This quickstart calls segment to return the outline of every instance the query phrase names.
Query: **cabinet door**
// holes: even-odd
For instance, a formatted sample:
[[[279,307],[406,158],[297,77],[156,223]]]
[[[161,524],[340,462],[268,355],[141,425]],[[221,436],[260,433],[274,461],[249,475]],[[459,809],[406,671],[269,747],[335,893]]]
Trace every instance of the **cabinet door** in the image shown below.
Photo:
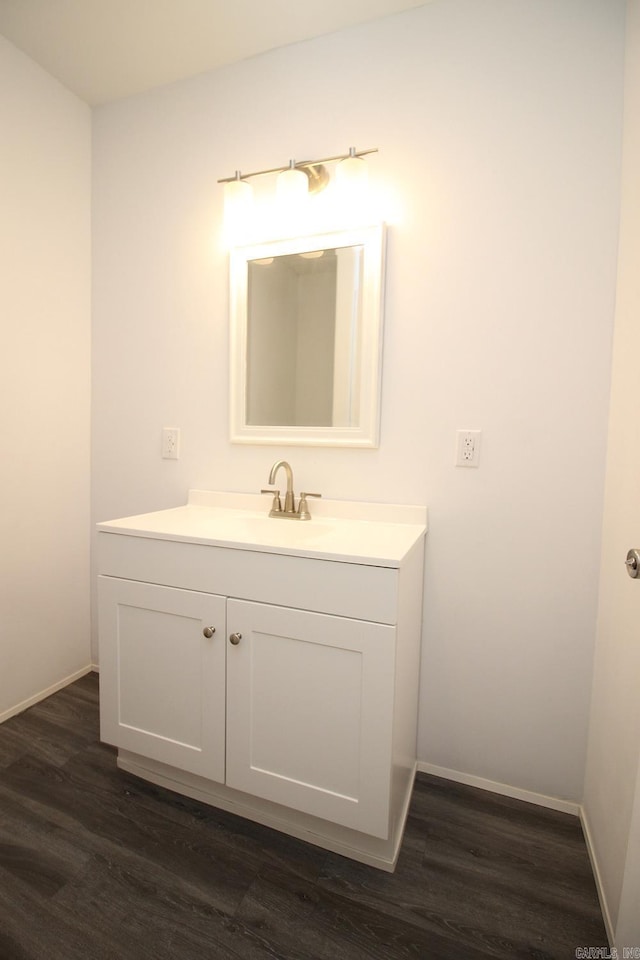
[[[214,595],[101,576],[99,583],[101,737],[106,742],[219,782],[224,782],[225,744],[225,599]],[[204,636],[212,627],[216,630],[210,638]]]
[[[228,632],[242,635],[237,645],[227,646],[227,784],[231,787],[381,838],[388,837],[392,738],[395,627],[238,600],[227,601]]]

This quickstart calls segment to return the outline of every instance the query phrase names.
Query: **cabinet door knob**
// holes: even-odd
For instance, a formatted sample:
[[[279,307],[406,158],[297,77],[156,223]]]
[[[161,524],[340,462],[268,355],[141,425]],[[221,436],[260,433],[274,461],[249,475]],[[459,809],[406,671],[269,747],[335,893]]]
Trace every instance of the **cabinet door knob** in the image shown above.
[[[237,645],[239,644],[241,639],[242,639],[242,635],[239,633],[232,633],[229,638],[229,642],[233,645]]]
[[[203,633],[204,637],[208,639],[212,637],[214,635],[215,631],[215,627],[213,626],[208,626],[203,629]]]

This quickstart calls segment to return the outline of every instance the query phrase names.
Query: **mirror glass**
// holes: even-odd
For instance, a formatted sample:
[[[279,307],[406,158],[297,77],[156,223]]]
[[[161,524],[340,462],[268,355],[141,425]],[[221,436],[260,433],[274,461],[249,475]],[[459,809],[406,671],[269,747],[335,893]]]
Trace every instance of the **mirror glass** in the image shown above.
[[[231,439],[236,442],[378,446],[383,228],[376,227],[238,248],[231,253],[232,354],[231,359]]]

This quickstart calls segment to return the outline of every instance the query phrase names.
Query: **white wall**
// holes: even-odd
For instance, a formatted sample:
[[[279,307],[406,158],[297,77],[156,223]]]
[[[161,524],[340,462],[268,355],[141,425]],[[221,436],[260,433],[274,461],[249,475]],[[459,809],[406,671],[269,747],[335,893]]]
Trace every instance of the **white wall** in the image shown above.
[[[0,36],[0,314],[2,330],[0,357],[0,404],[3,442],[0,463],[0,716],[90,664],[88,589],[89,585],[90,231],[90,109]]]
[[[584,808],[612,929],[627,939],[618,940],[620,946],[640,944],[640,769],[640,654],[639,633],[640,613],[640,580],[632,580],[625,572],[624,561],[628,548],[640,548],[639,478],[640,474],[640,394],[638,390],[638,366],[640,359],[640,326],[637,319],[640,300],[640,188],[637,177],[640,166],[640,0],[629,0],[628,13],[621,220],[611,402],[598,625]]]
[[[562,798],[581,799],[595,618],[618,216],[624,6],[620,0],[438,0],[410,12],[278,51],[131,99],[100,107],[94,114],[94,388],[93,507],[95,521],[180,504],[190,487],[255,491],[265,484],[272,461],[283,454],[293,462],[297,488],[319,490],[327,497],[427,503],[429,510],[419,756],[436,765]],[[369,162],[374,180],[395,197],[388,244],[382,423],[380,450],[329,450],[231,446],[228,440],[228,323],[227,258],[219,242],[223,193],[215,180],[239,168],[250,170],[344,151],[351,145],[381,149]],[[483,429],[482,465],[477,471],[453,468],[456,428]],[[159,458],[162,425],[182,427],[182,458],[176,462]]]

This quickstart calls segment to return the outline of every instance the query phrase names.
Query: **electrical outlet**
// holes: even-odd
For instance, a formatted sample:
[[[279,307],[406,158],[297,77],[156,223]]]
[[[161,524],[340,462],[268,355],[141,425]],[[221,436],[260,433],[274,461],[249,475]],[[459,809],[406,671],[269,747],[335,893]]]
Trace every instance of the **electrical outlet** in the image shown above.
[[[481,430],[457,430],[457,448],[455,465],[465,467],[478,467],[479,461],[481,434]]]
[[[171,427],[169,428],[164,428],[162,432],[162,459],[179,459],[180,433],[180,428]]]

